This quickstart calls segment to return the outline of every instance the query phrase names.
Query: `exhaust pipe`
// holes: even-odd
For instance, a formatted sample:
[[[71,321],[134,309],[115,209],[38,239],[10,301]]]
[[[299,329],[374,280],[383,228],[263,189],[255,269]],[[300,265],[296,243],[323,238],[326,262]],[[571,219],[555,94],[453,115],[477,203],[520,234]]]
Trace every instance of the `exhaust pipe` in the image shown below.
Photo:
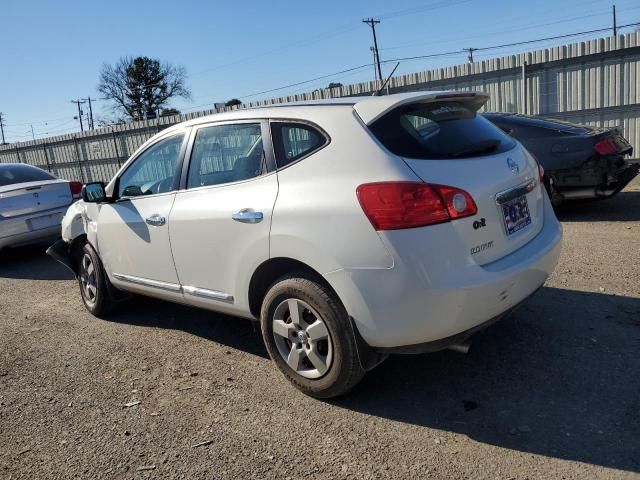
[[[605,190],[593,188],[585,188],[587,189],[570,190],[562,192],[561,194],[564,198],[568,200],[581,199],[585,199],[603,197],[609,197],[615,193],[615,189],[609,189]]]
[[[570,190],[562,192],[560,193],[564,198],[569,200],[576,199],[584,199],[593,198],[597,197],[595,188],[586,188],[588,189]]]
[[[447,347],[448,350],[451,350],[460,353],[466,354],[468,353],[471,346],[471,341],[469,341],[462,343],[458,344],[454,344]]]

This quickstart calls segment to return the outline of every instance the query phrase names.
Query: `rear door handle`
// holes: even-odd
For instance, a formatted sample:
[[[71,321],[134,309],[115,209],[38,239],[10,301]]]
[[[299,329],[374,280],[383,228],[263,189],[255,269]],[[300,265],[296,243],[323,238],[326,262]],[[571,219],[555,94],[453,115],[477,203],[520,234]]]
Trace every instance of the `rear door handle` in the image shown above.
[[[232,219],[239,222],[244,223],[260,223],[263,219],[263,213],[258,211],[254,211],[250,209],[243,209],[238,212],[232,214]]]
[[[165,225],[166,221],[166,218],[156,214],[155,214],[150,217],[146,218],[145,221],[148,224],[152,226],[161,226]]]

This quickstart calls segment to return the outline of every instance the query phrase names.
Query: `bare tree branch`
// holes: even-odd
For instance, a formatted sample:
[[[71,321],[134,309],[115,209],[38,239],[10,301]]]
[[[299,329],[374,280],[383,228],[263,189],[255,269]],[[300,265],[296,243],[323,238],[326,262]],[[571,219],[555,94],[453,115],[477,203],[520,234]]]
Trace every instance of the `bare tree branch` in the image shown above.
[[[104,64],[100,76],[98,90],[105,98],[113,102],[112,108],[114,112],[122,113],[135,120],[155,117],[157,112],[168,105],[169,100],[175,97],[190,98],[190,92],[186,85],[186,70],[181,66],[176,66],[146,57],[123,57],[114,65]]]

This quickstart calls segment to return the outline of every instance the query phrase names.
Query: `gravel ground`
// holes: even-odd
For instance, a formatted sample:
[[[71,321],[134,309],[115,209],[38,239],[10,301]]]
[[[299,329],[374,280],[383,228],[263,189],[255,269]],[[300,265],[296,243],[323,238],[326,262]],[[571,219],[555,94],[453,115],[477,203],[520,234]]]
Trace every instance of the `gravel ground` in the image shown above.
[[[269,360],[253,323],[152,300],[138,299],[109,321],[92,318],[81,305],[78,287],[65,271],[34,247],[4,254],[0,260],[0,479],[295,478],[439,478],[508,479],[561,478],[640,478],[640,179],[613,200],[572,205],[558,212],[566,231],[561,264],[542,290],[509,318],[478,336],[468,356],[448,351],[430,355],[393,357],[369,374],[350,396],[328,403],[307,398],[288,385]]]

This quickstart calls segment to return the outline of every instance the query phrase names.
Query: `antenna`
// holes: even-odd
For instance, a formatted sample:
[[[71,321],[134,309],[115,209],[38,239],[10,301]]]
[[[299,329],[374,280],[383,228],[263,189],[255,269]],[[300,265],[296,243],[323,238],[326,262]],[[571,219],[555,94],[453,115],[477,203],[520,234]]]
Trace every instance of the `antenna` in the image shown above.
[[[390,80],[390,79],[400,64],[400,62],[397,62],[395,66],[387,78],[384,82],[380,89],[375,92],[374,92],[372,96],[380,96],[380,95],[382,91],[387,85]],[[387,90],[387,94],[389,94],[388,89]]]

